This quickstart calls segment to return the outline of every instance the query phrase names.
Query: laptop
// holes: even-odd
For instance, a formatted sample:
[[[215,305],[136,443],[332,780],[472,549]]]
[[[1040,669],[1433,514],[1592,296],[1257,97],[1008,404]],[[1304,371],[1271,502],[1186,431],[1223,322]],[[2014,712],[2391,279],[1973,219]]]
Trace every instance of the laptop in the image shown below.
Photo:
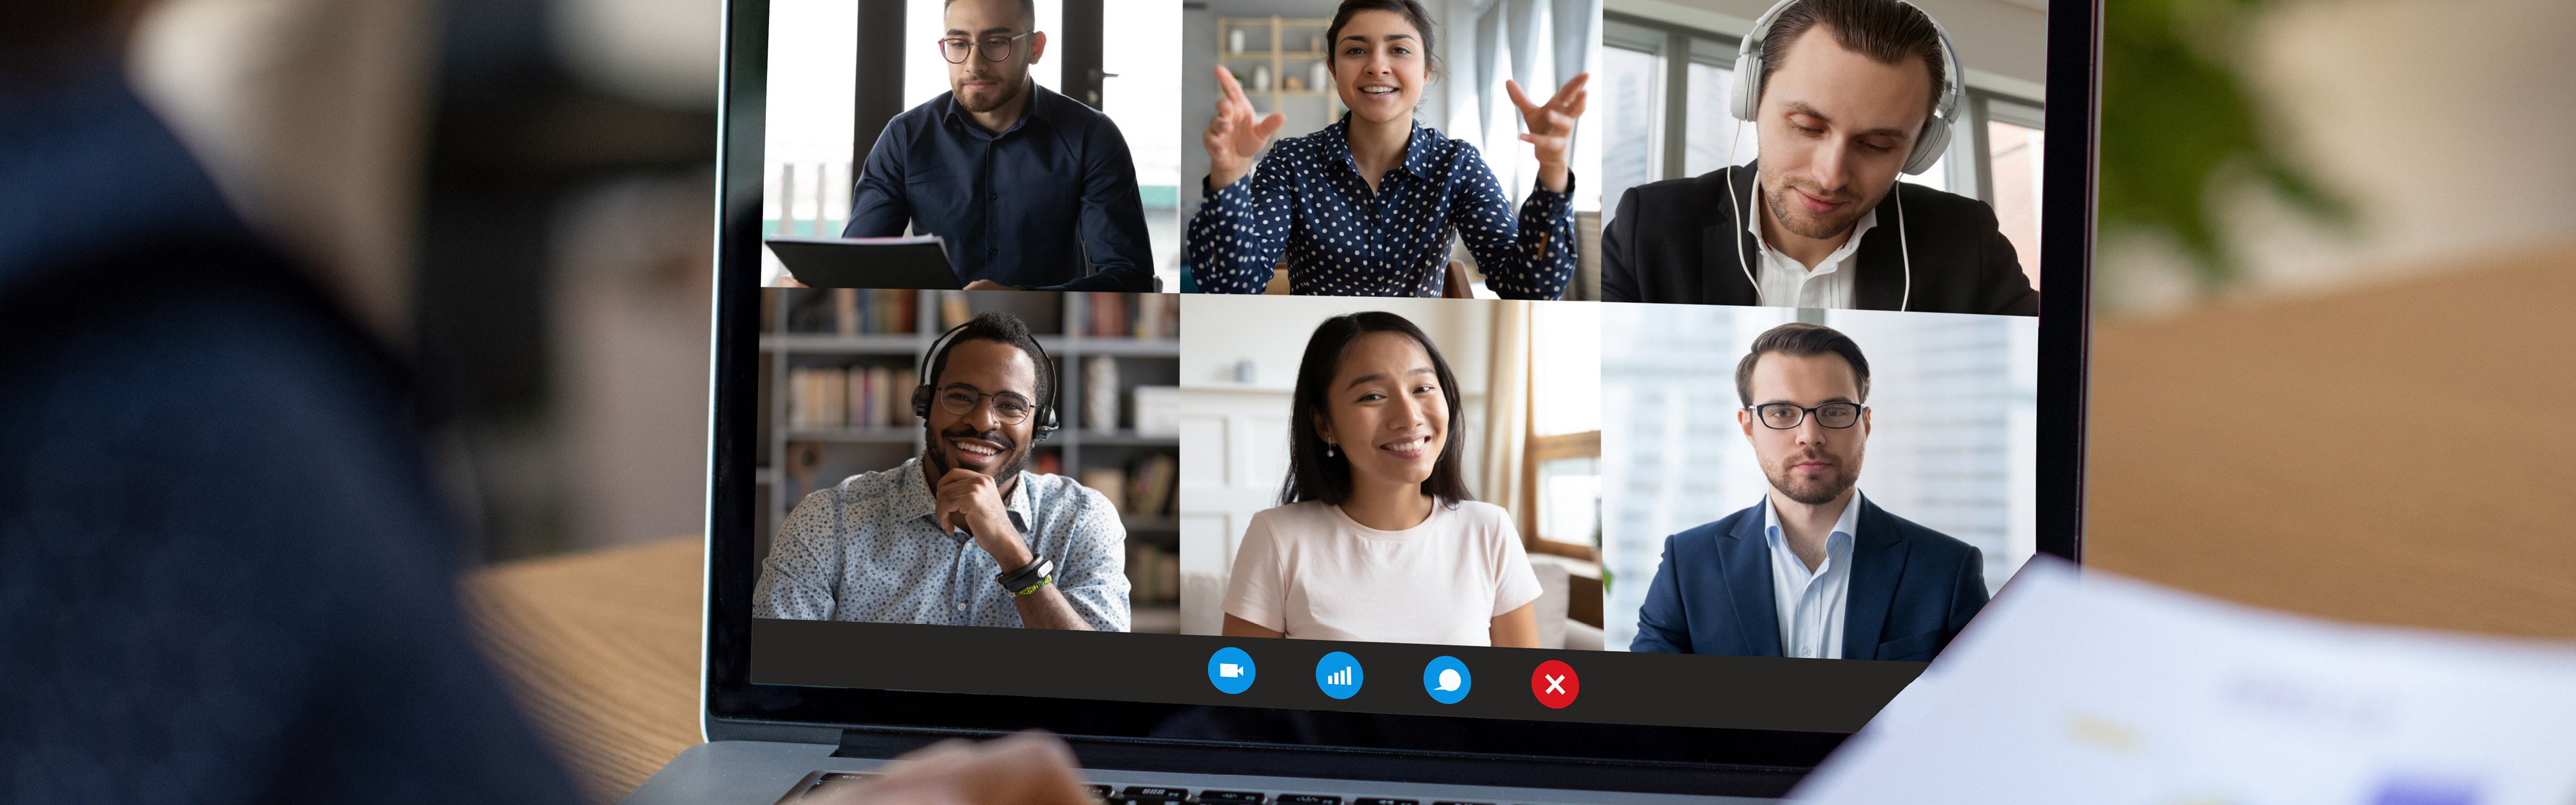
[[[1756,337],[1786,327],[1821,326],[1869,352],[1871,449],[1854,500],[1977,551],[1939,552],[1960,596],[1982,600],[2033,554],[2080,559],[2096,3],[2024,0],[1924,1],[1968,51],[1948,150],[1936,168],[1905,180],[1987,203],[2050,304],[2037,316],[1920,311],[1933,279],[1913,264],[1907,311],[1717,305],[762,288],[762,232],[852,206],[849,188],[889,120],[928,99],[905,88],[946,84],[926,4],[889,0],[836,4],[730,0],[709,474],[702,713],[705,736],[624,799],[630,804],[778,803],[875,772],[892,757],[943,739],[1048,729],[1068,740],[1095,797],[1124,805],[1651,805],[1758,801],[1782,797],[1924,670],[1940,639],[1890,633],[1896,594],[1854,578],[1841,629],[1881,631],[1875,645],[1844,635],[1844,657],[1884,650],[1907,659],[1809,658],[1763,600],[1709,598],[1738,568],[1696,572],[1666,549],[1722,520],[1758,541],[1771,492],[1748,438],[1771,409],[1737,405],[1733,367]],[[920,456],[928,440],[910,402],[950,325],[997,310],[1024,322],[1045,353],[1058,429],[1036,447],[1028,477],[1068,479],[1119,507],[1122,633],[753,616],[783,521],[810,495]],[[1231,622],[1250,520],[1280,501],[1299,357],[1322,323],[1367,310],[1414,321],[1468,385],[1459,431],[1480,503],[1505,513],[1517,540],[1501,573],[1538,578],[1537,635],[1509,648],[1466,641],[1362,639],[1245,636]],[[1217,90],[1207,64],[1263,74],[1247,91],[1313,101],[1283,85],[1280,66],[1327,25],[1333,3],[1063,1],[1041,6],[1053,44],[1038,83],[1105,110],[1144,164],[1180,164],[1177,176],[1137,175],[1140,186],[1188,186],[1207,166],[1195,135]],[[1686,177],[1701,143],[1645,136],[1725,90],[1728,66],[1769,3],[1607,1],[1597,20],[1551,28],[1594,37],[1604,163],[1575,171],[1614,207],[1621,188]],[[1432,4],[1453,56],[1472,55],[1473,3]],[[1152,25],[1186,52],[1104,48],[1107,32]],[[1675,627],[1676,610],[1738,607],[1730,623]],[[1149,57],[1182,64],[1176,90],[1144,82],[1159,70]],[[815,202],[763,197],[819,185],[777,177],[827,177]],[[1844,413],[1802,401],[1794,428]],[[1772,634],[1770,644],[1726,649],[1727,632]],[[1457,82],[1476,61],[1449,59]]]
[[[964,287],[949,264],[942,239],[936,236],[888,238],[821,238],[774,236],[764,239],[767,247],[799,283],[815,288],[956,289]]]

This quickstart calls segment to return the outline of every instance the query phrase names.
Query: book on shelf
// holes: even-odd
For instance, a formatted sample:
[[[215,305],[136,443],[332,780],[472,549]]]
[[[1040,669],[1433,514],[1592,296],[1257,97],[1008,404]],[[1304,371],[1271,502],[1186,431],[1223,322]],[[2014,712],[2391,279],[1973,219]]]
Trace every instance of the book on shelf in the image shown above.
[[[798,430],[894,428],[909,424],[910,371],[902,366],[863,366],[790,369],[787,376],[788,428]]]
[[[1131,507],[1122,511],[1135,516],[1162,516],[1172,513],[1173,495],[1177,477],[1177,462],[1170,454],[1155,453],[1138,460],[1132,477],[1128,497]]]
[[[1162,340],[1177,339],[1179,335],[1179,305],[1175,296],[1166,294],[1143,293],[1135,295],[1136,305],[1131,327],[1132,337],[1141,340]]]
[[[1179,597],[1179,563],[1177,554],[1150,543],[1138,543],[1129,545],[1126,572],[1131,583],[1131,601],[1162,603],[1176,602]]]
[[[974,314],[967,292],[960,290],[940,291],[940,326],[943,331],[965,323],[972,318]]]
[[[1113,467],[1092,467],[1080,470],[1077,480],[1080,484],[1103,495],[1114,509],[1123,515],[1129,510],[1126,498],[1126,473],[1121,469]]]
[[[1091,293],[1088,298],[1090,326],[1087,335],[1097,338],[1111,338],[1126,337],[1127,312],[1127,293]]]
[[[850,337],[865,335],[907,334],[915,332],[920,292],[901,289],[792,289],[787,328],[791,332],[818,332]]]
[[[1123,517],[1161,517],[1173,514],[1178,469],[1176,460],[1170,454],[1154,453],[1139,458],[1128,468],[1092,466],[1082,469],[1077,477],[1079,483],[1102,494]],[[1041,455],[1041,464],[1051,456]]]
[[[798,368],[789,370],[787,380],[788,428],[800,430],[831,429],[846,427],[847,421],[848,371],[843,368]]]
[[[1101,292],[1088,294],[1084,332],[1088,337],[1149,340],[1162,340],[1178,338],[1178,306],[1169,295],[1149,293],[1111,293]]]

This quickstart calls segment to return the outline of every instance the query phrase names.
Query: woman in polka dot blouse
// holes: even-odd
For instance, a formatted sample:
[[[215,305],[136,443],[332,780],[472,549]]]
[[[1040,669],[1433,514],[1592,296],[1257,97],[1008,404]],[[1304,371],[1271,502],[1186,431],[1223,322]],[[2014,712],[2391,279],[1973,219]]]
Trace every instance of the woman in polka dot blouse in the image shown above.
[[[1432,23],[1418,0],[1345,0],[1326,33],[1335,88],[1349,112],[1342,120],[1312,134],[1280,141],[1253,171],[1253,157],[1285,121],[1278,112],[1258,120],[1240,87],[1222,66],[1215,69],[1226,94],[1202,139],[1211,160],[1205,202],[1188,230],[1187,257],[1198,291],[1221,293],[1261,293],[1284,257],[1292,294],[1318,295],[1442,297],[1451,231],[1463,238],[1493,292],[1507,299],[1554,299],[1561,296],[1577,265],[1568,158],[1571,136],[1585,105],[1588,74],[1574,76],[1546,104],[1531,103],[1515,81],[1506,83],[1510,98],[1519,108],[1540,165],[1538,182],[1515,218],[1506,195],[1475,147],[1415,122],[1413,112],[1424,88],[1436,75]]]

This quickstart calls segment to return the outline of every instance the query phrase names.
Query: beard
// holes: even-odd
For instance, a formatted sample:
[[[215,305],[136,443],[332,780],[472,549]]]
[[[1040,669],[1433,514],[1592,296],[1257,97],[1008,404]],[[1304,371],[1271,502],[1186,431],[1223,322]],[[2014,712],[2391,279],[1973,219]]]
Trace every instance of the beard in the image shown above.
[[[1028,92],[1029,82],[1024,72],[1016,77],[1001,74],[1001,71],[983,72],[994,68],[980,65],[995,64],[982,62],[980,53],[972,56],[979,64],[978,70],[962,77],[952,79],[952,96],[958,105],[973,113],[984,113],[1003,108]],[[964,83],[969,80],[995,80],[1002,86],[991,93],[969,95],[964,88]]]
[[[1861,199],[1848,194],[1828,193],[1818,186],[1782,177],[1763,193],[1765,203],[1775,219],[1783,228],[1802,237],[1817,240],[1832,239],[1850,230],[1862,215],[1874,207],[1879,198]],[[1846,202],[1831,216],[1821,216],[1810,213],[1790,197],[1793,188],[1823,200]]]
[[[925,454],[937,477],[946,475],[958,467],[949,457],[949,451],[957,449],[947,441],[952,438],[976,438],[1002,445],[1005,451],[1003,458],[989,476],[1000,486],[1007,488],[1028,465],[1031,450],[1015,442],[1000,430],[978,431],[962,425],[937,433],[930,433],[926,423],[924,429],[930,443]]]
[[[1828,457],[1814,451],[1802,451],[1784,457],[1764,468],[1770,484],[1788,499],[1804,505],[1820,505],[1837,499],[1854,486],[1860,470],[1861,456],[1855,453],[1848,461],[1835,461],[1830,471],[1802,478],[1792,470],[1792,466],[1807,460]]]

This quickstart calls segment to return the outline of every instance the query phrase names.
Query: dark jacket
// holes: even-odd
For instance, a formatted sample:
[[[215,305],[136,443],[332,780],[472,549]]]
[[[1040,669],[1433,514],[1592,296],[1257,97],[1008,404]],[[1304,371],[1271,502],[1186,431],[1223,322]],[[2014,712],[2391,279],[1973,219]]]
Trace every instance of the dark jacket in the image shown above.
[[[1747,200],[1757,170],[1748,164],[1691,178],[1662,181],[1630,188],[1622,196],[1604,234],[1602,290],[1604,301],[1757,306],[1757,292],[1746,276],[1747,266],[1759,275],[1759,246],[1735,211],[1752,214],[1759,197]],[[1853,304],[1862,309],[2036,316],[2040,303],[1988,204],[1906,182],[1876,206],[1878,225],[1863,235],[1858,252]],[[1907,289],[1907,255],[1911,251],[1911,289]]]
[[[0,85],[0,228],[0,759],[0,799],[16,802],[249,803],[571,803],[575,793],[477,651],[458,612],[454,539],[407,421],[404,373],[318,286],[242,228],[181,146],[123,85],[121,64],[104,58],[79,83],[30,89]]]
[[[1859,496],[1843,630],[1843,659],[1930,661],[1988,601],[1981,551],[1956,539],[1894,515]],[[1767,501],[1667,538],[1661,561],[1642,607],[1630,651],[1782,657],[1763,507]]]

